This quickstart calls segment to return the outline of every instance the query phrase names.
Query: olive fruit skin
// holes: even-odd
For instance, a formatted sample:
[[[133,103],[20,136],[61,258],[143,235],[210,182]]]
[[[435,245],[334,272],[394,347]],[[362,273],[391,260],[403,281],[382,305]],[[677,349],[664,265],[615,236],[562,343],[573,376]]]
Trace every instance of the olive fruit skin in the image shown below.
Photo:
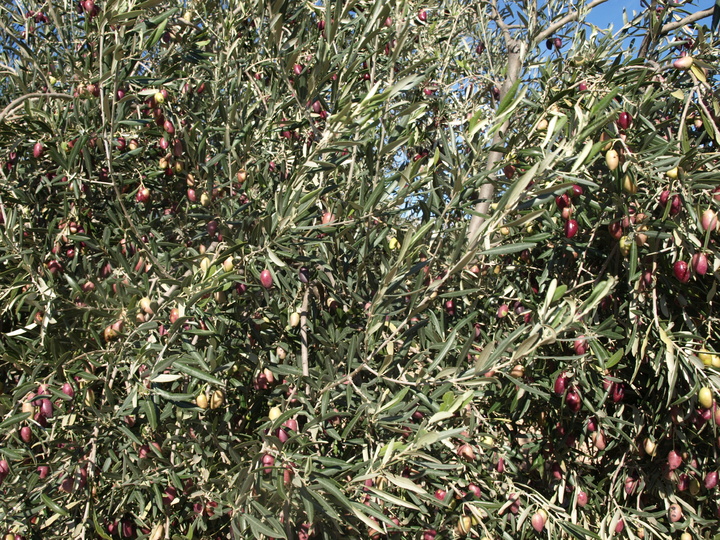
[[[686,261],[679,260],[674,263],[673,270],[674,275],[679,282],[683,283],[687,283],[690,279],[691,275],[689,266]]]
[[[161,540],[164,536],[164,525],[161,523],[155,527],[149,538],[149,540]]]
[[[645,452],[648,456],[653,457],[655,454],[657,447],[656,443],[651,439],[650,438],[646,438],[643,443],[643,448]]]
[[[264,269],[260,275],[260,282],[263,287],[267,289],[271,288],[273,284],[273,278],[271,273],[268,269]]]
[[[670,470],[675,470],[679,468],[682,463],[683,459],[681,455],[674,450],[671,450],[668,455],[667,460],[668,465]]]
[[[698,392],[698,402],[700,406],[706,409],[710,409],[714,403],[712,391],[709,387],[702,387]]]
[[[704,484],[706,489],[711,490],[716,487],[718,483],[719,475],[717,471],[712,471],[707,473],[704,479]]]
[[[573,412],[578,412],[582,405],[580,396],[575,388],[571,387],[567,392],[565,398],[565,402],[569,409]]]
[[[577,221],[573,219],[569,219],[565,224],[564,231],[565,237],[569,239],[575,237],[578,231],[578,225]]]
[[[694,63],[693,57],[689,56],[683,56],[673,61],[673,67],[679,70],[684,71],[690,69]]]
[[[472,528],[472,518],[469,516],[461,516],[458,521],[456,528],[456,533],[460,536],[464,536],[468,535]]]
[[[619,165],[619,155],[617,151],[613,149],[609,149],[606,153],[605,157],[606,163],[610,171],[614,171]]]
[[[681,507],[677,504],[671,504],[668,510],[668,514],[671,522],[675,522],[680,521],[683,517],[683,512]]]
[[[221,407],[225,402],[225,392],[220,389],[214,391],[211,397],[210,402],[210,409],[217,409]]]
[[[209,405],[209,402],[207,397],[205,393],[203,392],[196,397],[196,404],[199,408],[203,409],[207,409]]]
[[[264,454],[261,459],[262,464],[264,467],[263,472],[266,474],[270,474],[275,463],[275,457],[269,454]]]
[[[604,433],[600,430],[592,434],[592,441],[596,448],[601,451],[607,447],[607,442]]]
[[[630,175],[626,174],[623,178],[623,189],[625,193],[632,195],[636,194],[638,190],[637,184],[634,181]]]
[[[61,392],[63,393],[72,399],[74,397],[75,393],[74,389],[70,383],[64,383],[61,388]]]
[[[464,443],[457,448],[457,453],[459,456],[467,461],[474,461],[476,457],[474,450],[470,444]]]
[[[541,509],[534,513],[531,519],[531,524],[535,531],[539,533],[544,529],[548,517],[546,512]]]
[[[570,206],[570,201],[569,197],[566,193],[562,193],[564,194],[557,196],[555,200],[556,202],[556,206],[561,210]]]
[[[720,355],[719,355],[704,348],[698,353],[698,357],[702,362],[704,366],[708,366],[720,367]]]
[[[619,127],[623,130],[627,130],[631,126],[633,119],[631,114],[624,111],[619,114],[617,123]]]
[[[695,253],[692,258],[692,268],[694,273],[700,276],[704,276],[707,272],[709,267],[707,256],[703,253]]]
[[[703,212],[701,219],[701,223],[703,230],[708,231],[716,230],[718,226],[718,219],[716,214],[710,207]]]
[[[276,420],[282,413],[281,409],[279,407],[275,406],[270,409],[268,415],[269,419],[272,421]]]
[[[569,379],[564,371],[556,378],[554,385],[554,392],[558,395],[563,395],[567,388]]]

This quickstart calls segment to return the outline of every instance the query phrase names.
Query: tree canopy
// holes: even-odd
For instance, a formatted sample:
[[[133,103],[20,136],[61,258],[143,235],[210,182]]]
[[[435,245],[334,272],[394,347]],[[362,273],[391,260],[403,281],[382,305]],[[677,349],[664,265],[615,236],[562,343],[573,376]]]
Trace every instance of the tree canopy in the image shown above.
[[[41,5],[3,3],[0,21],[0,430],[0,515],[8,537],[39,538],[456,538],[716,538],[720,513],[718,489],[720,329],[715,311],[718,259],[718,41],[708,26],[713,11],[687,2],[651,2],[614,30],[595,27],[587,17],[606,2],[396,1],[276,2],[48,1]]]

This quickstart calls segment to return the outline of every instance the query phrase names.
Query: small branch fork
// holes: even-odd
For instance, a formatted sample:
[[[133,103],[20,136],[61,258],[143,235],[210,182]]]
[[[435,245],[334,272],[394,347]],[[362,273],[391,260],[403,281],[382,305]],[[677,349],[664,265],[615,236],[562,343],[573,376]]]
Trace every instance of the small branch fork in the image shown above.
[[[712,16],[715,6],[707,9],[696,12],[676,21],[670,22],[662,26],[656,35],[653,35],[649,32],[646,34],[638,54],[640,58],[646,57],[652,41],[666,35],[672,31],[707,17]]]
[[[505,79],[500,89],[499,103],[520,77],[527,52],[529,50],[546,39],[565,25],[578,19],[581,11],[575,10],[570,12],[538,34],[528,43],[519,40],[512,36],[510,25],[501,18],[497,4],[497,0],[493,0],[490,6],[491,12],[491,18],[498,26],[503,34],[508,52],[506,75]],[[493,175],[491,175],[490,180],[481,186],[478,195],[479,201],[476,205],[468,229],[468,236],[471,240],[471,249],[475,246],[479,240],[477,233],[485,220],[494,194]],[[491,142],[491,147],[501,146],[511,121],[507,119],[496,132]],[[492,171],[503,158],[504,154],[494,150],[489,152],[485,168],[486,171]],[[588,11],[608,1],[606,0],[593,0],[585,6],[584,10]],[[529,20],[526,27],[532,28],[536,26],[537,20]],[[537,9],[532,16],[536,19]]]

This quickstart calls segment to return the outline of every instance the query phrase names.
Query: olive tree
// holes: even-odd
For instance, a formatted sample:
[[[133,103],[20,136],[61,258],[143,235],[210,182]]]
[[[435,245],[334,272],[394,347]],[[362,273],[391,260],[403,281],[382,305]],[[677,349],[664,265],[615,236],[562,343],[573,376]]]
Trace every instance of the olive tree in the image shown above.
[[[51,0],[38,6],[4,2],[1,22],[0,171],[0,329],[0,475],[5,533],[26,538],[455,538],[712,538],[718,526],[718,332],[713,300],[716,293],[718,176],[717,42],[705,24],[713,11],[685,3],[653,4],[627,16],[621,29],[598,29],[587,18],[605,3],[400,1],[174,3],[160,0],[69,3]]]

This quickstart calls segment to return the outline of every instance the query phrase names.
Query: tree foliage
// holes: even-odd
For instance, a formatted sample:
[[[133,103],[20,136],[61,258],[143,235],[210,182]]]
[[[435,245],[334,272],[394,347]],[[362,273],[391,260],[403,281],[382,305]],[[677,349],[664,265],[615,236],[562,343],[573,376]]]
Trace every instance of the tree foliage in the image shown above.
[[[0,384],[0,479],[4,505],[0,510],[7,532],[29,538],[454,538],[677,538],[713,538],[718,528],[718,375],[716,294],[718,176],[717,42],[701,23],[712,12],[684,3],[651,5],[615,32],[588,24],[587,15],[604,4],[533,3],[384,1],[179,3],[155,0],[70,3],[52,0],[37,6],[5,3],[2,8],[0,239]]]

